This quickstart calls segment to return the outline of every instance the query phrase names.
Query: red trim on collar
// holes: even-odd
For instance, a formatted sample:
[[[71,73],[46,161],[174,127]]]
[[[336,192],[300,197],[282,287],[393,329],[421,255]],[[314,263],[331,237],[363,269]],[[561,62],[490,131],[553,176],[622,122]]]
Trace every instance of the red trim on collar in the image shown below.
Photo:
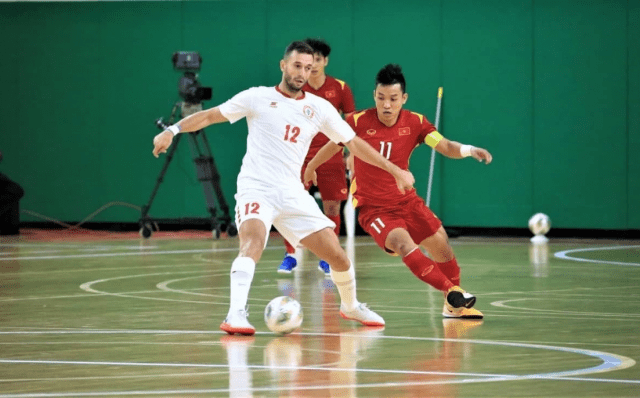
[[[292,98],[293,99],[291,96],[281,90],[277,84],[275,87],[275,88],[277,92],[288,98]],[[302,95],[299,97],[294,99],[297,100],[301,100],[305,98],[306,93],[302,90]]]

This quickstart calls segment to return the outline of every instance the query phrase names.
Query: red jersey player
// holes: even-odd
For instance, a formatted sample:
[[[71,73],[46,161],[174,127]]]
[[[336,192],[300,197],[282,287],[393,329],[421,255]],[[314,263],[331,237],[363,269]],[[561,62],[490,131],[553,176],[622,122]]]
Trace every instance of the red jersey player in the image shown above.
[[[359,208],[359,223],[375,240],[382,249],[389,253],[401,256],[404,263],[421,280],[444,292],[445,300],[443,315],[449,318],[483,318],[483,313],[471,307],[475,304],[476,298],[460,288],[460,269],[441,222],[426,205],[413,189],[403,193],[399,191],[392,176],[377,167],[373,167],[355,158],[354,163],[354,177],[351,188],[354,198],[354,205]],[[458,143],[444,138],[423,115],[402,109],[408,97],[405,91],[406,84],[400,65],[390,64],[380,70],[377,76],[374,96],[376,107],[349,116],[347,120],[358,136],[366,141],[394,164],[407,171],[409,159],[414,149],[424,142],[446,157],[457,159],[470,156],[479,161],[491,162],[493,156],[484,149]],[[328,143],[309,164],[304,177],[305,181],[315,180],[315,167],[341,148],[338,144]],[[428,251],[433,260],[423,254],[419,245]]]
[[[303,88],[305,92],[317,95],[327,100],[341,113],[346,115],[355,111],[355,104],[351,89],[345,82],[325,74],[325,68],[328,64],[331,48],[325,41],[320,39],[309,38],[304,41],[314,49],[314,61],[310,77],[307,83]],[[317,168],[317,186],[321,196],[324,214],[336,224],[334,231],[339,235],[341,221],[340,216],[340,210],[341,202],[347,199],[348,192],[344,159],[341,151]],[[329,140],[325,135],[319,132],[312,141],[302,169],[303,175],[307,164]],[[290,273],[297,265],[297,259],[291,255],[296,251],[285,239],[286,253],[282,263],[278,269],[278,273]],[[319,270],[329,275],[329,264],[323,260],[319,261]]]

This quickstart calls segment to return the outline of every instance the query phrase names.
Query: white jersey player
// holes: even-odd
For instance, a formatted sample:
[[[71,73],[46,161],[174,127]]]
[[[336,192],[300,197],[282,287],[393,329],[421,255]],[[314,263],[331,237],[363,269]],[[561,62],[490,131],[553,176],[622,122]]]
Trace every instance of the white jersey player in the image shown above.
[[[247,150],[238,179],[238,185],[252,186],[256,184],[274,186],[287,186],[291,189],[304,188],[299,174],[312,139],[319,131],[323,131],[334,142],[338,143],[350,141],[356,135],[348,124],[340,117],[336,109],[327,101],[313,94],[304,92],[297,98],[292,98],[277,87],[256,87],[243,91],[219,106],[222,115],[232,123],[246,116],[248,128]]]
[[[277,87],[255,87],[242,92],[219,106],[220,113],[232,123],[246,116],[248,127],[247,149],[237,181],[236,208],[236,224],[240,225],[248,218],[259,218],[265,225],[265,245],[272,224],[290,242],[297,245],[300,239],[324,228],[335,228],[335,224],[322,213],[313,198],[309,195],[299,177],[303,163],[311,142],[318,131],[322,131],[336,143],[343,143],[355,138],[355,133],[329,102],[315,95],[303,92],[298,98],[292,98]]]
[[[249,129],[247,150],[238,179],[238,188],[236,196],[236,219],[239,231],[239,256],[232,262],[230,282],[230,309],[220,328],[230,334],[254,335],[256,329],[248,322],[246,308],[249,291],[256,265],[266,245],[271,224],[292,244],[301,243],[320,258],[324,259],[331,265],[331,276],[341,296],[340,316],[358,321],[365,325],[376,326],[384,325],[384,319],[356,299],[355,271],[333,230],[333,223],[320,210],[316,202],[306,191],[300,180],[301,167],[311,140],[318,131],[323,131],[333,142],[342,143],[356,156],[394,175],[400,191],[413,188],[414,176],[391,163],[365,142],[356,136],[329,102],[301,90],[309,78],[313,61],[313,50],[305,42],[295,41],[288,46],[280,63],[283,78],[276,88],[256,87],[242,92],[220,106],[198,112],[183,119],[155,137],[153,154],[157,157],[169,147],[175,134],[197,131],[215,123],[234,122],[246,116]]]

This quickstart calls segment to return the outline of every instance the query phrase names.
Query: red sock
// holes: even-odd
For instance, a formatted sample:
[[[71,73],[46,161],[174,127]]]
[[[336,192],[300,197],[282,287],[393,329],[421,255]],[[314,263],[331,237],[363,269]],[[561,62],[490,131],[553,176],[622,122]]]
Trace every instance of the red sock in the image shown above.
[[[289,254],[294,254],[295,252],[295,248],[285,239],[284,241],[286,249],[286,252]]]
[[[442,263],[438,263],[438,265],[443,274],[453,283],[458,286],[460,285],[460,269],[455,258],[455,256],[453,259],[447,262]]]
[[[338,237],[340,234],[340,230],[341,220],[340,215],[333,216],[329,216],[327,215],[328,218],[336,224],[334,231]]]
[[[441,271],[437,263],[427,257],[421,252],[418,247],[402,259],[415,276],[437,289],[445,292],[455,285]]]

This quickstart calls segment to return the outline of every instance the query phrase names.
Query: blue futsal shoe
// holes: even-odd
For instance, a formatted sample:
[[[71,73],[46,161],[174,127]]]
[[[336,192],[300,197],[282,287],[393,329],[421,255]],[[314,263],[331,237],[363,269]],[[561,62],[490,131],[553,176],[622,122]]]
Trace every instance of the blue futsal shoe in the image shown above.
[[[295,257],[292,256],[287,253],[284,258],[281,264],[278,268],[277,272],[279,273],[286,274],[290,274],[294,269],[297,265],[297,261]]]
[[[324,260],[320,260],[319,263],[318,267],[319,271],[323,272],[324,273],[326,277],[330,277],[330,265],[326,262]]]

